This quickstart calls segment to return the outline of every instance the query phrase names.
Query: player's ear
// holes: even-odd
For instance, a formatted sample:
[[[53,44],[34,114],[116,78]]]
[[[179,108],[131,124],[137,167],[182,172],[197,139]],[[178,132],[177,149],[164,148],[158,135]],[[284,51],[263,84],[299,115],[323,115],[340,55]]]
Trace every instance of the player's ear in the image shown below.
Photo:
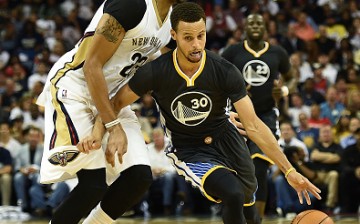
[[[171,36],[173,40],[176,40],[176,33],[174,29],[171,29],[170,34],[171,32]]]

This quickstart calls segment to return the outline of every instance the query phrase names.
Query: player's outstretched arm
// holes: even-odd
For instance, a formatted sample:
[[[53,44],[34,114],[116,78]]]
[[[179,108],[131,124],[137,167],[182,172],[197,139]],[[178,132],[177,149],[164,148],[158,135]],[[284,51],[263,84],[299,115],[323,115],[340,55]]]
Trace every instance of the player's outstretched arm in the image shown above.
[[[321,198],[319,194],[320,193],[320,189],[313,185],[308,179],[304,177],[293,168],[291,164],[281,150],[275,138],[270,130],[257,116],[255,112],[251,101],[249,97],[247,95],[233,104],[243,125],[246,131],[249,138],[258,145],[261,150],[274,162],[285,175],[289,183],[297,192],[299,197],[300,203],[303,203],[303,198],[304,196],[308,204],[311,204],[310,198],[308,192],[311,192],[316,198],[320,200]]]

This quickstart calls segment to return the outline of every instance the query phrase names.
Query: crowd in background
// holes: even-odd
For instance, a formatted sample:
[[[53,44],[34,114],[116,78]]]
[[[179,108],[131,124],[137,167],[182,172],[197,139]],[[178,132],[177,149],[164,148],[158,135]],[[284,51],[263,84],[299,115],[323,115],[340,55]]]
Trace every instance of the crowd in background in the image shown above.
[[[360,56],[360,0],[292,0],[284,1],[261,0],[255,1],[215,0],[213,1],[197,1],[206,10],[207,48],[220,54],[227,46],[241,42],[244,36],[244,21],[249,12],[256,12],[264,16],[267,28],[266,39],[270,44],[282,46],[287,51],[295,78],[290,83],[286,83],[291,93],[280,101],[280,123],[281,137],[279,141],[292,165],[323,190],[321,203],[314,203],[314,207],[329,212],[356,213],[360,202]],[[66,182],[52,185],[41,185],[38,181],[39,170],[42,151],[42,135],[45,129],[43,110],[34,103],[42,90],[49,70],[59,57],[72,48],[79,40],[97,8],[103,2],[100,0],[0,0],[0,189],[2,206],[19,205],[24,210],[39,216],[49,215],[71,189],[71,183]],[[172,168],[157,153],[166,147],[167,141],[163,134],[159,133],[159,114],[151,95],[145,95],[132,107],[138,116],[154,163],[164,167],[152,167],[156,183],[139,206],[144,212],[150,204],[162,204],[165,215],[174,214],[176,205],[182,205],[186,214],[194,212],[199,203],[206,203],[195,195],[190,186],[178,179]],[[268,213],[273,208],[283,215],[310,208],[298,206],[297,197],[288,186],[283,176],[273,167],[269,172],[269,184],[274,189],[268,201]],[[156,197],[151,197],[150,192],[161,193]],[[209,204],[213,211],[218,209]],[[288,192],[288,194],[280,194],[276,192]]]

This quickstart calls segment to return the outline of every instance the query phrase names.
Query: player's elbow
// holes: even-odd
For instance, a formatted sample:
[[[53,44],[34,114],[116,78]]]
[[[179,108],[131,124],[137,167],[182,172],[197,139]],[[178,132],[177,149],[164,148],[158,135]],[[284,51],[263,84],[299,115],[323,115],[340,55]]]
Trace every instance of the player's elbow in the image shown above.
[[[102,69],[102,66],[98,63],[94,61],[96,60],[94,60],[89,59],[84,62],[83,69],[84,75],[86,78],[93,77],[93,74],[97,72],[97,71]]]

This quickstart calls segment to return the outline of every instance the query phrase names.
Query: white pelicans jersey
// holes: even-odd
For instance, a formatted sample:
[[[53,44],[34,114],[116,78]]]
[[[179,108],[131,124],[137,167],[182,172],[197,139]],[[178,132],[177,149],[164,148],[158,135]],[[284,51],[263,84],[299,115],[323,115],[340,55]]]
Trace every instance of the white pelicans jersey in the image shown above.
[[[93,38],[97,24],[104,13],[108,13],[118,20],[118,22],[126,29],[126,34],[120,45],[115,53],[103,67],[103,71],[108,88],[110,97],[123,85],[129,80],[138,68],[147,62],[151,56],[169,43],[171,37],[170,32],[171,25],[170,20],[171,8],[169,11],[166,19],[162,22],[159,16],[155,0],[107,0],[100,6],[86,30],[84,35],[74,48],[59,59],[50,72],[48,79],[49,84],[56,88],[50,88],[53,96],[54,92],[60,88],[66,89],[86,100],[90,100],[90,94],[86,87],[86,83],[82,67],[84,63],[87,49]]]
[[[157,55],[156,53],[170,41],[170,18],[171,8],[163,24],[159,18],[155,0],[106,0],[96,12],[83,37],[74,48],[59,59],[50,70],[44,91],[38,98],[38,104],[45,106],[45,123],[46,121],[44,144],[44,152],[40,171],[41,183],[51,183],[71,178],[81,169],[95,169],[107,167],[107,176],[109,185],[123,170],[134,165],[150,165],[147,155],[147,150],[136,115],[129,107],[124,107],[118,115],[128,138],[128,151],[124,156],[124,161],[121,165],[116,158],[115,167],[107,165],[103,150],[93,150],[90,154],[79,153],[76,147],[77,143],[86,136],[91,134],[97,112],[87,86],[83,70],[86,53],[93,38],[98,22],[104,13],[110,14],[123,26],[126,32],[125,36],[115,53],[102,68],[109,92],[109,99],[123,85],[130,79],[138,68]]]

